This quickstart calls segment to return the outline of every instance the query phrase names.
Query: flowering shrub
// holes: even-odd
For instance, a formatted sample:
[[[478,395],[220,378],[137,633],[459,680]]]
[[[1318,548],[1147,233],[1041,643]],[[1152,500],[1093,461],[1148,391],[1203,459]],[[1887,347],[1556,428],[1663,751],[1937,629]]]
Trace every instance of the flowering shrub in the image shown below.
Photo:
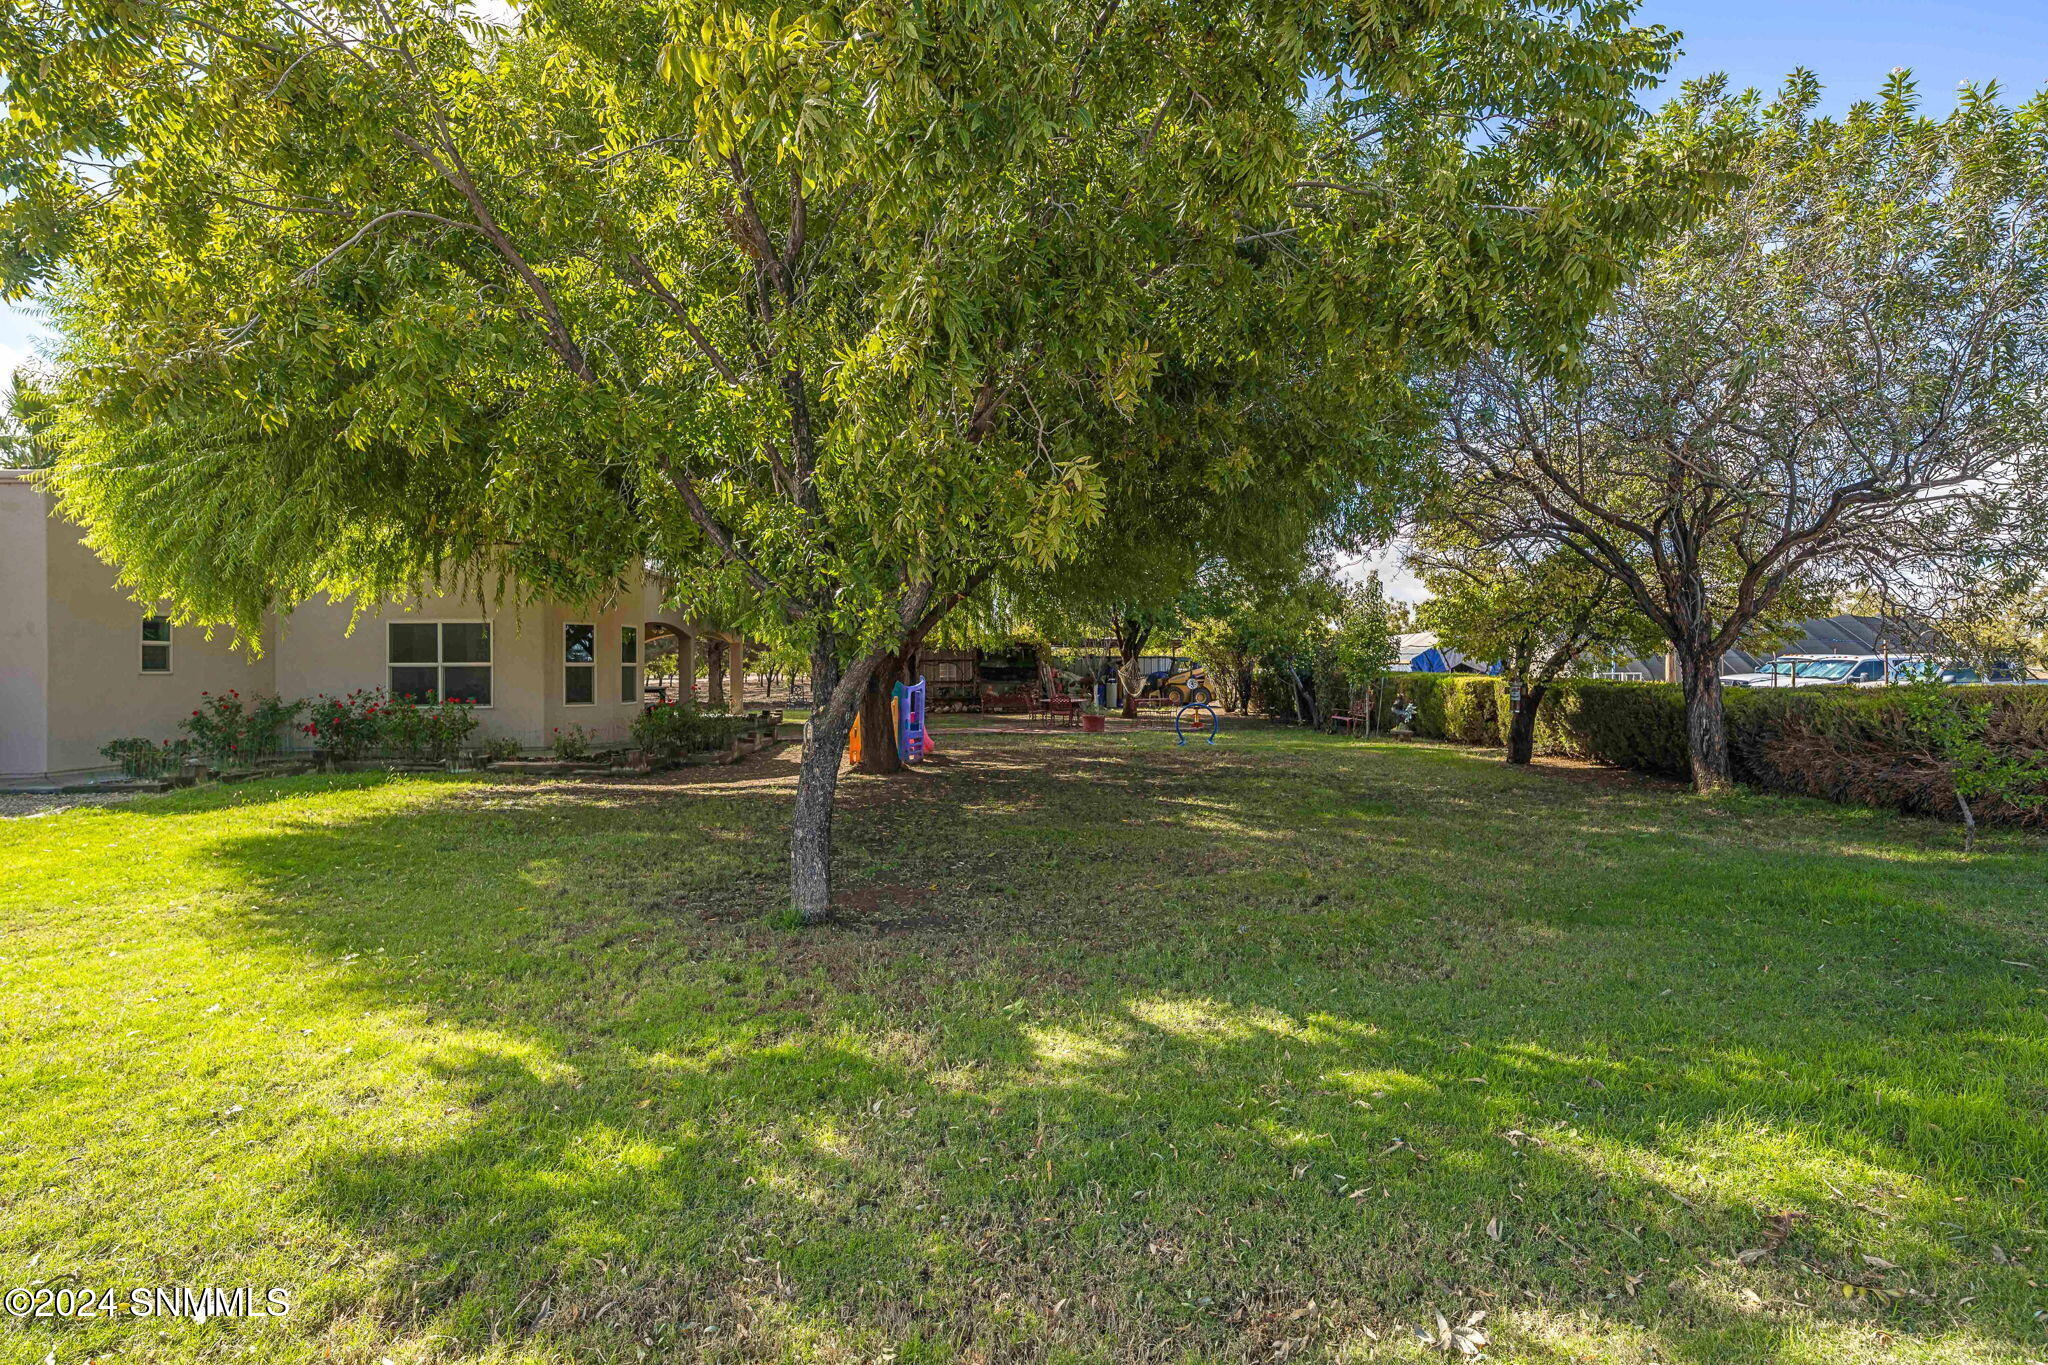
[[[317,749],[338,760],[356,759],[377,745],[382,735],[381,715],[390,702],[382,689],[359,690],[338,698],[323,694],[308,703],[308,721],[300,727]]]
[[[112,741],[100,748],[99,752],[110,761],[118,764],[124,773],[134,778],[162,778],[182,769],[192,747],[191,740],[166,741],[161,744],[142,738],[124,738]]]
[[[550,746],[556,759],[564,761],[581,761],[591,758],[592,748],[590,739],[579,725],[565,728],[557,728],[551,731]]]
[[[383,689],[366,689],[339,698],[323,695],[311,702],[308,722],[300,727],[316,747],[338,760],[357,759],[376,750],[413,758],[444,759],[456,756],[479,725],[472,703],[464,701],[417,701],[410,697],[393,698]]]
[[[217,768],[241,767],[278,749],[281,730],[305,708],[305,702],[286,702],[275,696],[253,696],[245,703],[238,691],[232,690],[221,694],[201,693],[201,705],[179,724],[191,736],[193,745]]]
[[[379,712],[383,747],[406,756],[439,760],[455,757],[478,725],[473,705],[467,701],[417,702],[409,697],[387,702]]]

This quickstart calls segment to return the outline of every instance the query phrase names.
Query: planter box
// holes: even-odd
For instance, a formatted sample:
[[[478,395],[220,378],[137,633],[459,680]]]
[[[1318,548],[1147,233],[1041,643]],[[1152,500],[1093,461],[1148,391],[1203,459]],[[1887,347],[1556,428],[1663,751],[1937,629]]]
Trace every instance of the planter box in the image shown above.
[[[1081,727],[1084,733],[1104,733],[1106,728],[1106,718],[1099,715],[1082,715],[1081,720]]]

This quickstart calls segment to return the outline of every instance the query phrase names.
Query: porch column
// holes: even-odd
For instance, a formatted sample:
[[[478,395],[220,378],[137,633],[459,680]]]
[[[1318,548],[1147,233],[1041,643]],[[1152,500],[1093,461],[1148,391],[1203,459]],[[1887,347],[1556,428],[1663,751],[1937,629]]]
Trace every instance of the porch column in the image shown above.
[[[733,634],[729,646],[729,709],[736,713],[744,710],[746,669],[745,654],[745,641],[743,635]]]

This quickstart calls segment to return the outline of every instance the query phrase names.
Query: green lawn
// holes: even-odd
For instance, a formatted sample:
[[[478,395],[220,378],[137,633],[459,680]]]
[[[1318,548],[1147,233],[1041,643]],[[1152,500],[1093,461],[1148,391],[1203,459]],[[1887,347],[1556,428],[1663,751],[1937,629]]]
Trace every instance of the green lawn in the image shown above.
[[[1214,750],[1149,734],[1026,738],[940,732],[943,762],[901,780],[850,779],[839,825],[853,924],[801,932],[775,930],[790,756],[653,785],[537,786],[459,779],[299,778],[0,824],[0,1285],[286,1287],[292,1311],[265,1320],[0,1322],[0,1359],[144,1361],[1192,1360],[1441,1360],[1416,1332],[1484,1309],[1490,1360],[1525,1362],[1974,1362],[2048,1360],[2048,842],[1999,834],[1965,862],[1957,830],[1868,812],[1745,796],[1715,801],[1594,773],[1513,772],[1483,753],[1235,730]]]

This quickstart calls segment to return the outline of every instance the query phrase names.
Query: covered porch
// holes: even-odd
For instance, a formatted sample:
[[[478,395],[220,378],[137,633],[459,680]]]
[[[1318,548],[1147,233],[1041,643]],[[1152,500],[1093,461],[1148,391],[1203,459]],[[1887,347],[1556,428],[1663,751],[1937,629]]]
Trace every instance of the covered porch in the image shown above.
[[[746,690],[746,640],[742,632],[709,626],[650,604],[643,616],[643,678],[650,696],[659,688],[665,701],[691,701],[737,709],[744,705]],[[676,681],[668,683],[654,681],[657,641],[662,654],[674,653]],[[695,678],[700,664],[706,668],[705,685],[700,690]]]

